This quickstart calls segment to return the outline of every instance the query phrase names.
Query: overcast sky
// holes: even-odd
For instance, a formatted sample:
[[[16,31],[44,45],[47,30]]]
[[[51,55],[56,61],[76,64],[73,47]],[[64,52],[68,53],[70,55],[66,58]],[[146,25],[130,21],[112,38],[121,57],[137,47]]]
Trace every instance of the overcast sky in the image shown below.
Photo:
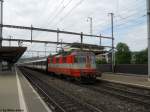
[[[4,0],[4,24],[31,26],[31,23],[35,27],[40,27],[45,28],[65,30],[69,31],[78,32],[90,33],[90,24],[87,20],[88,16],[93,18],[93,34],[101,35],[105,36],[111,36],[110,17],[109,13],[114,12],[114,26],[115,42],[115,46],[119,42],[123,42],[127,43],[132,51],[138,51],[147,48],[147,41],[146,10],[146,0]],[[30,39],[30,32],[26,31],[9,29],[4,29],[4,38],[10,38],[11,35],[13,39],[14,38],[21,38]],[[33,38],[36,39],[43,40],[56,41],[56,34],[41,32],[33,32]],[[67,42],[79,42],[79,38],[71,35],[60,35],[60,38]],[[26,43],[23,45],[28,45],[28,49],[33,50],[41,50],[46,49],[40,45]],[[84,43],[99,44],[99,39],[85,37],[84,39]],[[55,50],[54,45],[49,45],[45,48],[48,50]],[[104,45],[110,45],[110,40],[103,40],[102,43]],[[8,42],[5,42],[2,44],[7,45]]]

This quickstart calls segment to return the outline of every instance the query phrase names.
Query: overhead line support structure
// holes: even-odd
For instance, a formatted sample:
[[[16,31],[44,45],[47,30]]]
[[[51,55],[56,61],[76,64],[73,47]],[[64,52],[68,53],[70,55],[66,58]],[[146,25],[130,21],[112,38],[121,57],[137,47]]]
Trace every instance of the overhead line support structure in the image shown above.
[[[59,42],[47,41],[33,40],[32,39],[32,43],[38,43],[51,44],[61,44],[61,42]],[[13,41],[16,42],[14,41],[27,42],[31,42],[31,40],[23,39],[14,39],[4,38],[1,40],[6,41]],[[63,42],[63,44],[70,44],[72,43]]]
[[[57,28],[57,42],[59,42],[59,28]],[[57,53],[57,49],[59,44],[57,44],[56,47],[56,51]]]
[[[83,49],[83,32],[81,32],[81,52]]]
[[[32,24],[31,27],[31,42],[32,44],[33,36],[32,26]]]
[[[114,17],[114,13],[109,13],[111,17],[111,28],[112,38],[111,36],[112,40],[112,61],[111,59],[112,63],[112,72],[115,72],[115,67],[114,69],[115,65],[115,59],[114,46],[114,20],[113,22]]]
[[[59,42],[57,38],[57,42],[49,41],[34,40],[32,39],[32,35],[33,31],[39,31],[50,32],[60,34],[60,33],[65,34],[69,34],[76,35],[80,36],[81,42],[81,51],[83,48],[83,40],[84,36],[93,37],[108,39],[112,40],[112,37],[107,37],[100,35],[93,35],[81,33],[71,32],[67,31],[63,31],[56,29],[58,30],[49,29],[39,28],[31,26],[29,27],[24,26],[8,25],[1,25],[5,28],[10,28],[19,29],[32,31],[31,36],[31,40],[23,39],[10,39],[6,38],[0,39],[0,41],[11,41],[26,42],[38,43],[53,44],[58,44],[56,45],[61,44],[66,44],[70,45],[74,43],[63,42]],[[103,47],[112,48],[112,46],[100,46]],[[58,37],[59,39],[59,35],[57,35]]]
[[[63,31],[59,30],[59,32],[58,30],[48,29],[40,28],[32,27],[32,30],[39,31],[52,32],[57,33],[57,32],[64,34],[65,34],[79,35],[80,36],[81,35],[81,33],[71,32],[67,31]],[[10,25],[2,25],[2,27],[7,28],[21,29],[27,30],[31,30],[31,27],[22,26]],[[100,36],[96,35],[84,34],[83,32],[83,36],[96,37],[100,37]],[[101,37],[102,38],[109,39],[113,39],[110,37],[101,36]]]
[[[0,47],[2,47],[2,43],[3,33],[3,25],[2,27],[3,21],[3,0],[0,0],[1,9],[0,7],[0,11],[1,10],[0,14],[1,12],[0,17],[1,15],[0,20],[1,18],[0,22],[1,26],[0,24],[0,40],[1,38],[0,43]]]
[[[150,0],[147,0],[147,24],[148,38],[148,81],[150,81]]]
[[[63,42],[59,42],[47,41],[33,40],[32,39],[32,43],[40,43],[53,44],[61,44],[72,45],[74,43]],[[7,38],[3,38],[3,41],[8,41],[21,42],[31,42],[31,40],[23,39],[13,39]],[[110,46],[100,46],[102,47],[113,48]]]

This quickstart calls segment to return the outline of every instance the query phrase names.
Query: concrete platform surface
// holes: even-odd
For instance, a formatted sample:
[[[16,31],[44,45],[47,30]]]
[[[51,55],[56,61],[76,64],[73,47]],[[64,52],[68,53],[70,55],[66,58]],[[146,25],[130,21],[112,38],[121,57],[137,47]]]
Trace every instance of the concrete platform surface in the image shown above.
[[[142,75],[128,74],[124,74],[110,73],[103,73],[101,77],[99,79],[107,81],[119,83],[124,84],[131,85],[135,86],[142,87],[150,89],[150,81],[148,81],[148,76],[146,75]]]
[[[20,109],[19,101],[19,97],[17,85],[17,81],[15,72],[0,72],[0,112],[3,110],[8,109]]]
[[[38,94],[33,88],[28,81],[22,74],[18,69],[14,69],[16,70],[13,72],[0,72],[0,112],[6,111],[12,111],[19,110],[16,112],[51,112],[51,111],[47,106],[45,103]]]

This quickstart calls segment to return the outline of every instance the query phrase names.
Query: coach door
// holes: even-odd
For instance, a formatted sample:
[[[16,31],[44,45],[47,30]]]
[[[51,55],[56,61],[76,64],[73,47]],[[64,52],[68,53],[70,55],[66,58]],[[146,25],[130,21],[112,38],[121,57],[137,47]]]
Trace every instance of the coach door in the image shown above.
[[[91,68],[91,57],[90,56],[86,56],[86,68]]]

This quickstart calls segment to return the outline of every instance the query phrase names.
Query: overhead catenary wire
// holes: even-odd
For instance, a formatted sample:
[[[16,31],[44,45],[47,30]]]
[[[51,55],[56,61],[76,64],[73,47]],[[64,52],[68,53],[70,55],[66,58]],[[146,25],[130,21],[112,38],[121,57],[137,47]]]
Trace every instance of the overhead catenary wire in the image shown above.
[[[136,17],[133,15],[138,15],[138,13],[134,13],[132,14],[127,16],[123,18],[118,20],[116,19],[117,24],[113,26],[117,26],[117,27],[122,25],[126,23],[126,24],[132,22],[133,20],[133,22],[138,19],[142,17],[145,17],[146,15],[147,14],[143,14],[135,18],[132,17]],[[110,28],[110,26],[106,28],[106,29]],[[105,26],[109,26],[107,25],[109,24],[105,25]],[[131,18],[131,19],[130,20],[130,18]]]
[[[146,15],[146,14],[143,15],[137,18],[133,19],[128,22],[129,23],[133,22],[134,24],[136,21],[140,21],[138,20],[142,18],[147,16]],[[115,25],[117,27],[119,27],[125,24],[127,24],[127,22],[123,22],[123,23]]]
[[[56,9],[56,10],[53,10],[56,12],[57,12],[55,15],[51,20],[46,23],[46,25],[48,25],[54,21],[58,15],[62,13],[65,9],[73,0],[71,0],[68,2],[67,3],[65,6],[61,7],[61,8],[62,9],[58,10],[58,13],[57,10],[58,9],[59,9],[59,7],[55,7]],[[64,2],[64,0],[62,0],[58,6],[61,6]],[[43,26],[45,26],[44,24]],[[50,17],[49,16],[49,18],[50,18]]]
[[[63,5],[63,4],[65,0],[61,0],[59,4],[55,6],[55,8],[53,10],[54,13],[56,13],[60,6]],[[50,15],[50,17],[51,17],[51,16]]]
[[[117,25],[119,21],[119,25],[122,21],[123,22],[132,20],[130,18],[134,19],[132,18],[136,16],[136,15],[140,15],[139,14],[138,12],[134,13],[133,13],[124,17],[120,17],[119,14],[117,17],[115,14],[114,18],[115,16],[116,18]],[[104,22],[100,24],[98,25],[102,25],[106,23]],[[106,25],[104,26],[106,26],[110,25],[108,24]],[[136,17],[135,19],[139,17],[140,16]],[[146,14],[141,14],[144,15]],[[145,11],[144,9],[143,11]],[[119,19],[118,20],[118,18],[119,18]]]
[[[120,22],[116,24],[113,26],[118,28],[125,25],[129,25],[129,22],[131,24],[135,24],[137,22],[141,19],[147,16],[145,15],[147,14],[143,14],[135,18],[132,19],[128,18],[130,19],[125,19],[121,21],[118,21]],[[103,30],[101,31],[103,32],[111,28],[110,26],[108,27],[107,27]],[[131,15],[130,17],[132,17]],[[108,26],[108,25],[107,24],[107,26]]]
[[[72,9],[70,11],[69,10],[67,14],[60,18],[57,23],[55,23],[53,26],[60,24],[63,20],[66,19],[67,16],[70,15],[71,12],[72,12]],[[129,15],[129,17],[124,17],[119,20],[119,22],[121,24],[121,22],[123,22],[124,20],[130,19],[132,17],[132,15]],[[125,8],[131,10],[131,8],[130,9],[129,8]],[[136,2],[136,3],[139,3],[139,2]],[[73,9],[73,10],[75,10]],[[140,1],[141,2],[141,1]],[[127,12],[127,11],[126,11]],[[135,14],[136,15],[136,14]],[[123,20],[123,21],[122,20]]]
[[[132,4],[126,4],[126,6],[130,6],[132,8],[124,7],[120,7],[122,8],[117,10],[122,10],[126,12],[127,14],[130,10],[131,11],[139,9],[141,9],[146,6],[145,5],[143,2],[143,0],[140,2],[134,2],[132,6],[130,5]],[[126,13],[121,13],[124,15]],[[139,6],[138,7],[138,5],[139,5]]]
[[[141,18],[142,19],[147,15],[142,15],[144,16],[141,16],[137,19],[133,19],[131,23],[131,21],[129,22],[125,22],[121,24],[115,24],[114,26],[116,31],[117,28],[117,30],[120,29],[125,29],[133,27],[143,23],[143,19],[141,22]],[[100,31],[103,32],[107,31],[111,29],[110,25],[109,27],[107,27],[103,30]],[[146,22],[145,21],[145,23],[146,23]],[[129,23],[130,23],[130,24],[129,25]]]
[[[129,18],[134,17],[137,15],[139,15],[139,12],[135,12],[137,13],[133,13],[124,17],[123,17],[120,15],[114,17],[118,17],[120,22],[121,21],[123,20],[123,21]],[[145,11],[145,15],[146,13],[146,9],[145,9],[141,11],[143,12],[142,13]]]
[[[57,11],[62,4],[63,4],[65,0],[61,0],[58,6],[57,4],[49,15],[51,16],[48,16],[47,20],[49,20],[50,19],[52,14],[51,13],[55,11],[56,13]],[[41,26],[45,27],[43,26],[47,25],[47,21],[45,19],[46,23],[45,23]]]
[[[55,20],[57,16],[61,14],[66,8],[73,0],[70,0],[67,4],[60,9],[55,15],[48,23],[49,24]]]
[[[81,33],[66,31],[61,30],[47,29],[35,27],[31,27],[33,28],[24,26],[10,25],[2,25],[2,27],[14,29],[19,29],[28,30],[32,30],[30,29],[37,31],[50,32],[55,33],[60,32],[58,33],[66,34],[79,35],[81,36],[81,34],[84,36],[89,36],[92,37],[90,36],[95,37],[99,37],[103,38],[112,39],[111,37],[108,37],[96,35],[92,35]]]
[[[143,24],[143,21],[137,21],[136,23],[128,25],[125,26],[125,25],[121,27],[115,29],[126,29],[130,28],[131,29],[137,27],[137,25],[143,25],[147,23],[145,21]]]
[[[122,7],[121,5],[121,10],[126,10],[127,12],[133,10],[135,10],[137,8],[141,8],[146,4],[142,4],[144,3],[143,0],[139,1],[134,0],[136,1],[131,0],[131,1],[125,3],[124,2]],[[119,2],[117,5],[119,6],[117,7],[119,11],[120,7],[119,4],[120,6],[120,4],[119,0],[117,1]],[[124,6],[125,6],[125,7],[124,8]],[[127,6],[127,7],[126,8],[126,6]],[[129,8],[129,6],[130,6],[130,7]]]
[[[140,9],[143,9],[139,11],[143,13],[143,12],[147,13],[146,12],[145,6],[144,8],[142,4],[143,4],[143,1],[137,2],[135,0],[135,2],[134,5],[131,6],[134,7],[134,9],[134,10],[130,8],[122,8],[121,6],[121,9],[125,9],[125,11],[127,14],[122,13],[124,14],[121,13],[117,15],[116,13],[115,16],[116,18],[120,18],[114,23],[117,23],[117,25],[120,24],[118,25],[123,24],[121,23],[126,21],[127,23],[130,22],[130,18],[131,19],[137,15],[138,17],[139,13],[140,12],[136,12],[132,14],[128,15],[129,11],[130,11],[130,12],[135,10],[135,8],[134,6],[138,6],[136,5],[135,4],[139,4],[141,5],[137,7]],[[105,31],[106,30],[110,29],[110,26],[108,27],[109,24],[107,24],[105,25],[106,22],[102,22],[104,23],[100,24],[101,26],[102,24],[105,29],[100,31],[101,32]],[[124,17],[120,17],[123,15],[127,15]],[[136,17],[135,20],[139,18],[137,17]],[[144,13],[143,15],[145,15]]]
[[[121,18],[119,20],[117,20],[117,23],[119,21],[120,23],[119,24],[121,23],[122,24],[121,22],[127,21],[126,20],[130,22],[130,18],[135,18],[135,19],[138,19],[139,18],[139,16],[135,18],[135,16],[139,15],[140,13],[135,10],[135,7],[133,7],[135,12],[136,11],[135,13],[132,13],[133,14],[127,15],[126,17],[121,17],[121,15],[125,15],[125,14],[119,14],[119,15],[116,15],[116,17]],[[134,5],[137,4],[137,3],[140,4],[140,7],[138,7],[138,9],[140,9],[140,12],[142,12],[142,13],[145,12],[145,14],[144,14],[141,16],[146,15],[146,7],[143,9],[143,5],[141,6],[140,2],[138,2],[137,1],[134,3]],[[130,10],[131,11],[131,9],[128,11],[128,9],[127,8],[125,9],[128,14]],[[142,3],[143,4],[143,1],[141,1]],[[144,4],[144,6],[146,5]],[[142,7],[140,8],[140,7]],[[137,6],[137,5],[136,5]],[[136,7],[137,8],[137,7]],[[142,9],[142,10],[141,9]],[[129,19],[129,20],[128,20]]]
[[[54,24],[54,26],[58,24],[63,21],[66,17],[70,15],[73,11],[74,10],[85,0],[81,0],[73,7],[72,7],[70,11],[67,12],[69,13],[67,13],[61,18],[60,19],[57,23]]]

